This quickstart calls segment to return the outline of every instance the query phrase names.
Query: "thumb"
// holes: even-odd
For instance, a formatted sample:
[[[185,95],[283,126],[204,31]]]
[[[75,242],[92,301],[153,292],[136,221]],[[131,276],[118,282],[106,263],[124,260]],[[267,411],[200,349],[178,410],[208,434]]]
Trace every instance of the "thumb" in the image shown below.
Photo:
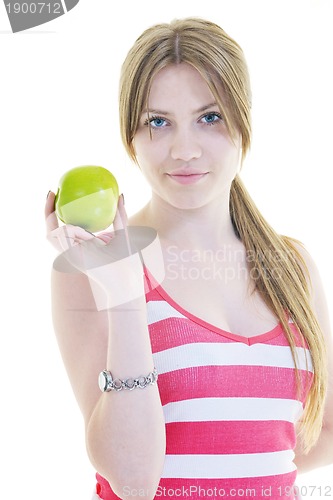
[[[114,220],[113,222],[113,226],[115,231],[119,230],[124,229],[127,227],[128,223],[128,217],[125,209],[124,202],[124,196],[122,193],[119,197],[116,215]]]

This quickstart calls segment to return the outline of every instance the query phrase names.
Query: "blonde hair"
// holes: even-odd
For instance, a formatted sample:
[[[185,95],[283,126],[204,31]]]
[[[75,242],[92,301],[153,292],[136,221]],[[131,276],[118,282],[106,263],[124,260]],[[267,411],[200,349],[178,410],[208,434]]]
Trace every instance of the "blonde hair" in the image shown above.
[[[221,110],[231,137],[237,132],[241,134],[243,159],[250,146],[251,138],[251,92],[248,71],[243,52],[239,45],[216,24],[199,18],[173,20],[170,24],[159,24],[147,29],[137,40],[125,59],[121,72],[119,101],[121,134],[123,142],[131,158],[136,162],[133,139],[138,127],[141,114],[148,108],[149,93],[154,76],[163,68],[171,64],[188,63],[198,71],[207,83]],[[293,239],[277,234],[262,216],[237,174],[232,184],[230,196],[230,213],[235,232],[243,243],[250,258],[248,264],[257,291],[282,325],[291,348],[296,371],[298,394],[301,395],[301,380],[297,362],[295,336],[288,319],[293,321],[310,351],[314,373],[314,379],[307,397],[300,430],[301,440],[305,453],[315,444],[321,431],[327,383],[326,355],[324,338],[310,303],[309,279],[304,261]]]

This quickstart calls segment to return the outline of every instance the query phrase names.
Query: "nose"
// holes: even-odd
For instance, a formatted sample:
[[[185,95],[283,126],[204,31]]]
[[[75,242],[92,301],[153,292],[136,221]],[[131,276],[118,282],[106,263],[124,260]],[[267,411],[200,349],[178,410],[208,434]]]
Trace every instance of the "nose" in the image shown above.
[[[170,149],[170,153],[173,160],[181,160],[187,162],[193,159],[201,157],[202,151],[200,143],[199,145],[198,138],[194,131],[186,128],[179,128],[174,132]]]

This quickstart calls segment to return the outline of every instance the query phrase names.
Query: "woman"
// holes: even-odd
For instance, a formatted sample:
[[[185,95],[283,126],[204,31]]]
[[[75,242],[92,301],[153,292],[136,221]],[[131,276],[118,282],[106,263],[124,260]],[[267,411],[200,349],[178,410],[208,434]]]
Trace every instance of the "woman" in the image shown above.
[[[332,352],[328,316],[318,272],[310,256],[298,242],[275,233],[256,208],[238,176],[251,140],[250,110],[251,94],[247,68],[241,48],[218,25],[201,19],[185,19],[151,27],[142,34],[131,49],[123,65],[120,86],[120,126],[125,147],[151,185],[152,196],[147,205],[127,221],[123,200],[120,196],[114,229],[144,227],[155,229],[162,249],[165,276],[161,284],[154,282],[154,258],[140,263],[129,259],[119,275],[116,264],[104,267],[100,273],[89,272],[73,258],[74,265],[82,272],[72,273],[55,264],[52,279],[54,325],[64,362],[85,421],[88,456],[98,472],[96,498],[108,499],[134,497],[245,497],[296,498],[296,468],[301,472],[332,462],[332,389],[328,390],[327,358]],[[54,212],[54,193],[49,194],[46,207],[49,238],[58,244],[73,237],[73,248],[87,249],[86,240],[96,246],[93,268],[100,270],[106,263],[98,262],[99,251],[105,255],[119,236],[92,235],[77,227],[59,227]],[[110,307],[99,306],[92,283],[96,280],[103,289]],[[97,385],[98,374],[105,369],[100,376],[102,394]],[[125,390],[141,384],[144,390]]]

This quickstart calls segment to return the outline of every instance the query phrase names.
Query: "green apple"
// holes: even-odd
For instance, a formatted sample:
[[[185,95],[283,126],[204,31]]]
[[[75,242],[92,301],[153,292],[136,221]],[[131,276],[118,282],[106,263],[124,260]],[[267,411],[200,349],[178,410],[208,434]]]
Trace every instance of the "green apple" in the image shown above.
[[[116,179],[110,171],[100,166],[93,166],[87,165],[73,168],[65,173],[61,178],[55,200],[55,207],[56,213],[59,219],[66,224],[77,225],[91,232],[97,232],[105,229],[111,225],[114,219],[116,213],[119,195],[119,189]]]

